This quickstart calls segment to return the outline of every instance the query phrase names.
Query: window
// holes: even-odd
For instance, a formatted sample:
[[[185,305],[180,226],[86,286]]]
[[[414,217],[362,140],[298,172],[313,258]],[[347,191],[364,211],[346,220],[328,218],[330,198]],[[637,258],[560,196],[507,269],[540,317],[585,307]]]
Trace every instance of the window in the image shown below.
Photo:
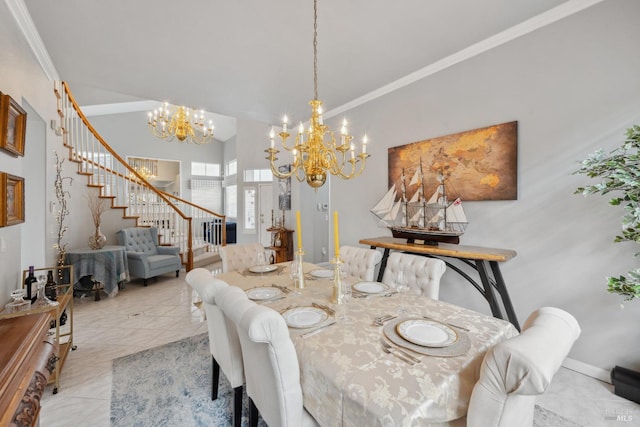
[[[212,177],[220,177],[222,176],[221,172],[221,168],[220,164],[209,163],[191,162],[191,175],[203,176]]]
[[[244,227],[247,232],[251,230],[255,231],[256,227],[256,191],[255,187],[248,187],[244,189]]]
[[[237,218],[237,185],[230,185],[225,188],[225,215],[230,218]]]
[[[250,169],[244,171],[244,182],[269,182],[273,181],[273,175],[270,169]]]
[[[192,178],[190,181],[191,197],[191,201],[194,203],[212,211],[218,213],[222,212],[222,182],[214,179],[196,179]]]
[[[229,176],[236,175],[237,173],[237,161],[238,160],[234,159],[226,163],[226,167],[225,176]]]

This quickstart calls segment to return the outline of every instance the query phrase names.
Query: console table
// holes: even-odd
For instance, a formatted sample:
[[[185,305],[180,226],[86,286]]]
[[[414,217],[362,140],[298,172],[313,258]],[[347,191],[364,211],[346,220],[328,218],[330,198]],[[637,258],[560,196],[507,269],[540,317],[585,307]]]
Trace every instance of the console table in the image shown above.
[[[510,297],[500,270],[499,263],[507,261],[516,256],[516,252],[512,250],[478,247],[444,243],[440,243],[436,246],[416,243],[409,243],[404,239],[383,236],[372,238],[360,239],[359,244],[369,245],[372,249],[383,248],[384,250],[377,281],[381,281],[386,265],[390,250],[394,250],[437,258],[451,258],[456,259],[475,270],[478,274],[481,284],[459,267],[453,264],[448,259],[443,259],[447,267],[458,273],[479,291],[487,301],[494,317],[509,320],[520,332],[520,327]],[[502,308],[498,302],[494,289],[498,292],[502,301]],[[506,315],[503,312],[503,307]]]
[[[120,286],[124,283],[129,280],[129,273],[125,248],[124,246],[113,246],[106,246],[101,249],[93,250],[88,248],[84,249],[76,249],[67,251],[66,256],[66,264],[73,265],[76,284],[83,276],[92,276],[94,280],[104,284],[104,291],[110,296],[115,296]]]
[[[43,312],[0,320],[0,334],[3,343],[0,349],[0,426],[39,426],[40,401],[48,380],[55,368],[58,355],[58,344],[53,337],[48,334],[51,317],[50,312]]]

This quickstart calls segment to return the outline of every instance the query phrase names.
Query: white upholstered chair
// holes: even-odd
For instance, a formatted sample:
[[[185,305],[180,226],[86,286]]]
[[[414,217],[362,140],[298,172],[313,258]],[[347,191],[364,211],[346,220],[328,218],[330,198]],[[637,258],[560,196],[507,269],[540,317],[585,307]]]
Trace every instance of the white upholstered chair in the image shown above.
[[[248,299],[245,293],[238,288],[232,286],[223,292],[219,299],[219,304],[225,315],[236,324],[242,348],[246,379],[246,392],[250,399],[250,426],[256,427],[258,419],[258,410],[266,423],[270,426],[289,427],[314,426],[318,425],[303,407],[303,399],[297,355],[284,319],[280,314],[268,307],[259,305]]]
[[[398,271],[403,271],[408,280],[411,291],[415,293],[419,293],[433,299],[438,299],[439,295],[440,280],[446,269],[444,261],[438,259],[398,252],[392,252],[389,256],[382,280],[383,283],[394,287]]]
[[[359,278],[360,280],[367,281],[374,281],[375,267],[381,260],[382,254],[376,250],[367,248],[363,248],[348,246],[342,246],[340,249],[340,257],[344,263],[343,268],[347,275]]]
[[[536,395],[544,393],[581,331],[576,319],[568,313],[560,309],[551,307],[543,307],[532,313],[525,323],[521,334],[498,344],[488,351],[481,366],[480,377],[472,392],[467,417],[467,426],[472,427],[491,427],[532,426]]]
[[[244,377],[244,370],[240,343],[235,325],[226,319],[217,304],[217,299],[221,291],[230,288],[228,284],[214,277],[209,270],[202,268],[196,268],[187,273],[186,278],[187,283],[198,293],[202,301],[206,316],[208,329],[210,349],[212,356],[212,400],[217,399],[220,369],[224,374],[234,390],[234,404],[233,408],[234,426],[239,427],[241,423],[242,404]]]
[[[256,265],[257,252],[264,252],[265,248],[258,242],[245,244],[234,244],[221,247],[219,252],[222,262],[222,269],[223,273],[227,272],[241,270]]]

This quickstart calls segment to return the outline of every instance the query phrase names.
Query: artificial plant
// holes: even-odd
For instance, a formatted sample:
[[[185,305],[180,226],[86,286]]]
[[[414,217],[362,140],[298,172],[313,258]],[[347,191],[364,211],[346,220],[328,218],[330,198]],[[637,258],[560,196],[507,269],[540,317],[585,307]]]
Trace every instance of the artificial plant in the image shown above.
[[[616,196],[610,199],[609,203],[614,206],[623,206],[625,211],[622,221],[622,232],[614,238],[614,242],[632,241],[640,244],[640,126],[636,125],[626,130],[626,139],[622,146],[617,148],[607,156],[601,148],[586,158],[582,163],[582,167],[573,174],[584,174],[591,178],[598,178],[602,180],[598,183],[593,185],[577,188],[574,194],[599,194],[604,195],[610,192],[616,192]],[[640,267],[628,272],[628,276],[607,277],[608,291],[623,295],[627,301],[636,298],[640,298]],[[638,256],[640,251],[634,255]]]

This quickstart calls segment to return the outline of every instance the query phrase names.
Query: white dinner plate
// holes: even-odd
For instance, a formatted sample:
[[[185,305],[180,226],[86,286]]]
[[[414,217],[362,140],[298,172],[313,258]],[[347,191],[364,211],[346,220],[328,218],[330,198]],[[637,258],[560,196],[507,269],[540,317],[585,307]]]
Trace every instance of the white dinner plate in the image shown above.
[[[365,282],[360,282],[353,285],[353,289],[358,292],[370,294],[377,294],[388,291],[389,287],[385,284],[378,282],[373,282],[363,281]]]
[[[268,265],[259,265],[253,266],[249,268],[249,271],[255,273],[263,273],[275,271],[278,267],[275,265],[270,264]]]
[[[454,343],[458,340],[458,336],[455,330],[444,324],[426,319],[413,319],[401,322],[396,325],[396,332],[404,339],[414,344],[429,347],[445,347]]]
[[[282,291],[274,287],[258,287],[260,288],[255,288],[247,290],[246,293],[250,300],[255,300],[260,301],[265,300],[269,300],[277,297],[281,295]]]
[[[306,307],[298,307],[287,310],[282,315],[289,327],[298,328],[308,328],[319,324],[328,319],[328,315],[324,310],[314,307]]]
[[[334,270],[321,269],[317,269],[319,270],[314,270],[310,272],[310,275],[317,278],[332,278],[334,274]]]

